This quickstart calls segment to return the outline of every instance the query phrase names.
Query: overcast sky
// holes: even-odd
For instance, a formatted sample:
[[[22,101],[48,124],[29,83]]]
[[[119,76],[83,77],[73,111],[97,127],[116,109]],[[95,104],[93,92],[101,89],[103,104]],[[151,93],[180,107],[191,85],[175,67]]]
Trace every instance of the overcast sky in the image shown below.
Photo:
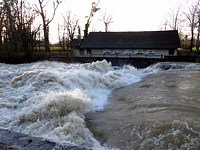
[[[95,13],[90,26],[89,31],[105,31],[103,21],[99,21],[102,19],[102,15],[106,12],[107,15],[111,15],[113,22],[108,29],[110,31],[143,31],[156,30],[160,30],[162,25],[164,24],[164,18],[166,13],[173,9],[181,3],[187,0],[100,0],[98,4],[100,10]],[[55,39],[57,27],[58,22],[62,23],[62,15],[66,14],[65,12],[69,11],[79,19],[79,24],[82,30],[84,30],[84,25],[87,19],[88,18],[84,18],[89,15],[92,3],[93,2],[98,2],[98,0],[63,0],[58,9],[60,10],[57,13],[56,17],[50,26],[50,32],[51,40]],[[49,14],[51,14],[51,9],[50,4],[53,0],[49,0]]]

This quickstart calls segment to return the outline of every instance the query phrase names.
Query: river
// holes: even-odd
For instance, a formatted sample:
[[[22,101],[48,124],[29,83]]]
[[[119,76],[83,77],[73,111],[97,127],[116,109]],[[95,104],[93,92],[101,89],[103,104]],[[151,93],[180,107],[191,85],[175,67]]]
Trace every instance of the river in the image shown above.
[[[27,134],[31,136],[44,138],[62,144],[71,144],[88,149],[187,149],[200,149],[200,103],[200,65],[189,63],[159,63],[144,69],[136,69],[135,67],[127,65],[123,67],[114,67],[109,63],[104,60],[91,63],[81,64],[69,64],[57,62],[51,62],[47,61],[25,64],[14,65],[0,64],[0,128]]]

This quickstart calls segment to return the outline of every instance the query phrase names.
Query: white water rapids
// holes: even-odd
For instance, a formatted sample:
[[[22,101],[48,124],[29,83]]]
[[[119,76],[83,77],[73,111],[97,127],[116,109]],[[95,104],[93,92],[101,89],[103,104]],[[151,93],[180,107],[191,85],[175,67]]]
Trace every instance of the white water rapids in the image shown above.
[[[144,76],[150,73],[157,72],[159,67],[155,65],[145,69],[140,70],[128,65],[121,68],[112,67],[111,64],[104,60],[85,64],[69,64],[57,62],[51,62],[47,61],[25,64],[14,65],[4,64],[0,64],[0,128],[3,128],[27,134],[36,137],[40,137],[60,143],[68,143],[89,149],[111,149],[104,145],[102,146],[94,137],[90,130],[86,126],[84,114],[89,111],[103,111],[104,107],[110,102],[107,99],[112,90],[140,81]],[[188,65],[189,69],[195,67],[194,65]]]
[[[35,63],[15,65],[0,64],[0,123],[0,127],[31,135],[32,136],[43,137],[58,142],[72,143],[76,145],[88,148],[102,148],[98,141],[93,136],[93,135],[85,125],[84,117],[84,113],[88,111],[101,111],[107,103],[107,98],[112,90],[139,81],[145,75],[143,71],[140,71],[133,67],[129,66],[125,66],[122,68],[114,68],[106,61],[97,62],[85,64],[69,64],[45,61]]]

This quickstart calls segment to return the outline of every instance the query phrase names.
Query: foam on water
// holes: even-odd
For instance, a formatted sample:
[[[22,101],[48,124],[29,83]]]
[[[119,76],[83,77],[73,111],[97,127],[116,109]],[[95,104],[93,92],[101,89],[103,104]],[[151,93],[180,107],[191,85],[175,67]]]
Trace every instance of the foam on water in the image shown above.
[[[162,62],[155,64],[149,67],[145,68],[146,72],[157,72],[162,70],[166,71],[167,70],[199,70],[200,68],[200,64],[198,63],[181,62],[180,62]]]
[[[106,61],[102,61],[84,64],[69,64],[44,61],[45,62],[40,62],[28,64],[14,65],[0,64],[0,113],[0,127],[20,132],[30,134],[28,135],[43,137],[54,141],[74,144],[82,147],[100,149],[105,149],[93,136],[89,129],[86,127],[84,119],[85,119],[84,113],[87,111],[102,111],[107,103],[108,103],[107,98],[113,89],[121,87],[139,81],[145,75],[142,71],[130,66],[125,66],[122,68],[115,69],[111,64]]]
[[[175,120],[171,122],[158,122],[153,124],[149,123],[149,125],[145,125],[144,129],[144,125],[138,126],[133,127],[132,132],[132,134],[139,138],[138,139],[135,143],[141,143],[137,145],[137,149],[198,149],[199,145],[200,139],[199,140],[200,132],[197,130],[192,128],[187,122],[183,122],[179,120]]]

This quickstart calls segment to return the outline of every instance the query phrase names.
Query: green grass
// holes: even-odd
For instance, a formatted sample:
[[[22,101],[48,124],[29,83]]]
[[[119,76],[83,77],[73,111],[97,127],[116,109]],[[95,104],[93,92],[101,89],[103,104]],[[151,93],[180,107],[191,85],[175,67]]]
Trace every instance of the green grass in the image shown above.
[[[59,46],[55,47],[50,47],[50,50],[57,51],[63,50],[63,47],[57,47]],[[37,51],[41,50],[41,51],[45,50],[45,47],[34,47],[34,50],[39,50]],[[66,46],[64,50],[67,50],[67,48]],[[68,50],[72,50],[70,49],[68,48]]]
[[[189,49],[177,48],[178,51],[184,51],[182,50],[187,51],[189,52],[191,50]],[[197,50],[195,46],[194,48],[193,46],[192,51],[196,51],[200,51],[200,49],[198,50]]]

